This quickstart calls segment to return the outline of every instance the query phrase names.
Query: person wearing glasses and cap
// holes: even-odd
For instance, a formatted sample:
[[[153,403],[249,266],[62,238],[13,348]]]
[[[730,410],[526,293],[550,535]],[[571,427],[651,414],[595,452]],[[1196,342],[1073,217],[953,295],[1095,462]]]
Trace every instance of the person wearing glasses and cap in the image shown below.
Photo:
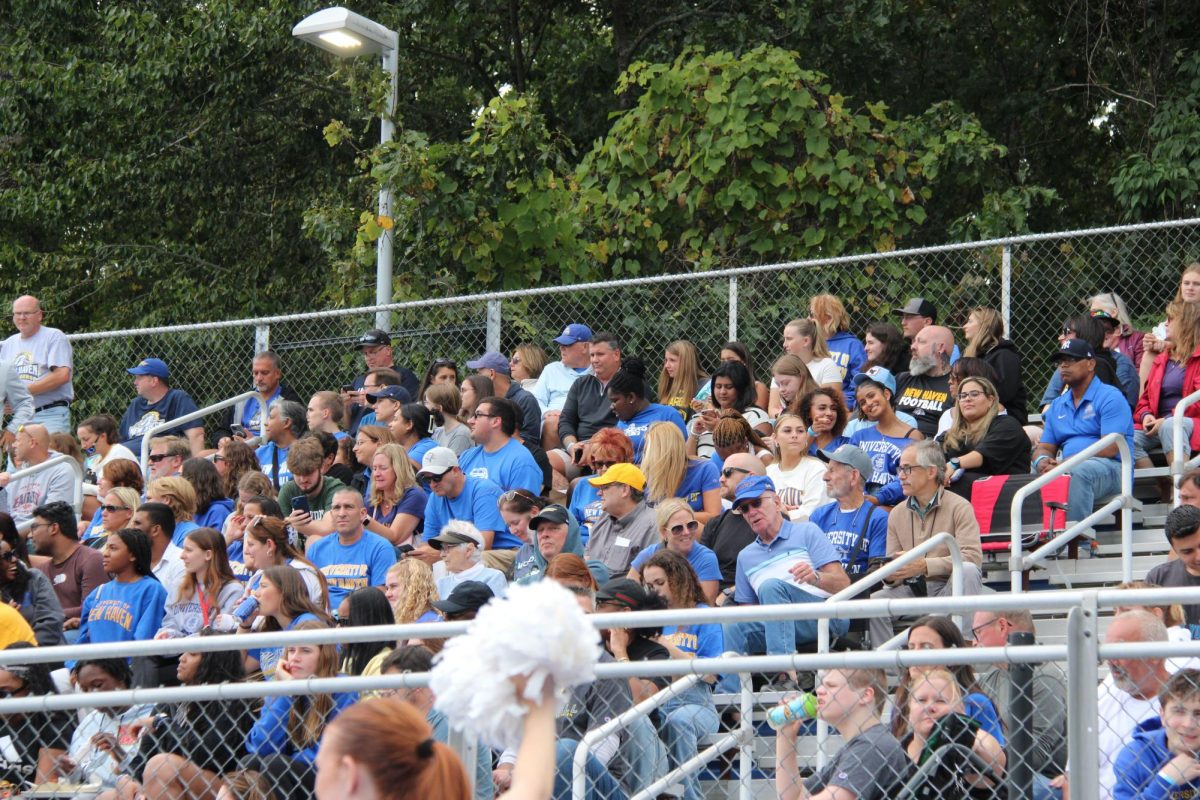
[[[867,573],[871,560],[885,557],[888,515],[866,499],[867,484],[874,472],[873,461],[863,450],[853,445],[845,444],[835,450],[818,450],[818,457],[828,464],[823,478],[827,494],[834,501],[816,508],[809,520],[823,531],[840,554],[844,569],[852,579]]]
[[[519,427],[522,439],[536,446],[540,446],[542,437],[541,408],[536,398],[519,383],[512,380],[509,359],[497,352],[485,352],[480,358],[466,363],[467,367],[486,377],[490,378],[493,384],[495,395],[513,403],[522,411]]]
[[[765,476],[765,466],[757,456],[749,453],[736,453],[726,459],[720,474],[720,491],[725,510],[705,524],[699,540],[701,544],[712,550],[716,556],[721,573],[716,605],[723,605],[731,601],[734,591],[737,559],[742,550],[755,539],[755,534],[746,522],[744,516],[734,513],[730,506],[735,496],[737,486],[746,478],[753,475]]]
[[[454,589],[465,582],[477,582],[486,585],[496,597],[504,597],[507,593],[507,582],[503,572],[483,565],[483,539],[479,532],[471,523],[459,520],[451,520],[442,528],[440,533],[429,540],[429,544],[440,552],[446,575],[436,578],[435,584],[440,597],[450,597]],[[434,608],[439,607],[435,601]]]
[[[543,369],[536,386],[531,390],[542,411],[544,448],[549,452],[562,446],[558,433],[559,415],[564,406],[571,387],[577,379],[590,371],[589,347],[594,334],[587,325],[572,322],[566,326],[560,335],[553,340],[559,349],[560,360],[547,364]]]
[[[352,395],[362,389],[367,381],[367,375],[381,369],[387,369],[396,372],[400,379],[399,383],[408,393],[410,398],[416,398],[419,386],[419,380],[413,371],[395,363],[391,337],[385,331],[378,329],[371,329],[358,338],[354,346],[362,355],[367,369],[355,377],[348,392],[344,386],[342,393],[347,404],[346,417],[349,421],[346,429],[353,436],[362,422],[362,418],[368,408],[357,402],[352,402]]]
[[[485,563],[505,574],[509,571],[523,541],[510,533],[498,507],[502,489],[492,481],[465,474],[454,451],[445,447],[435,447],[425,454],[417,479],[428,486],[429,494],[424,515],[424,530],[429,533],[440,532],[451,519],[470,522],[482,537]]]
[[[189,394],[180,389],[171,387],[169,381],[169,370],[166,362],[156,358],[147,358],[125,371],[132,375],[136,394],[121,419],[119,430],[123,445],[135,453],[140,453],[142,436],[157,425],[197,411],[198,407]],[[203,420],[196,419],[165,431],[158,431],[158,435],[186,435],[194,456],[204,449],[204,433]]]
[[[779,605],[820,602],[849,585],[850,581],[843,567],[839,553],[822,530],[810,522],[785,521],[774,484],[768,477],[755,475],[744,478],[738,485],[733,502],[734,511],[743,515],[756,537],[738,556],[734,598],[738,605]],[[787,655],[795,653],[797,645],[817,641],[816,620],[784,620],[780,621],[727,623],[722,627],[726,649],[743,654]],[[796,688],[794,670],[775,677],[776,690]],[[835,636],[846,634],[849,620],[830,620],[830,632]],[[738,685],[738,675],[722,676],[721,685],[724,691],[735,691]]]
[[[638,467],[625,463],[612,465],[601,475],[587,479],[589,483],[600,491],[603,516],[592,526],[585,552],[586,558],[601,561],[612,575],[621,576],[627,573],[634,558],[645,548],[658,541],[658,533],[653,510],[646,505],[645,496],[646,477]]]

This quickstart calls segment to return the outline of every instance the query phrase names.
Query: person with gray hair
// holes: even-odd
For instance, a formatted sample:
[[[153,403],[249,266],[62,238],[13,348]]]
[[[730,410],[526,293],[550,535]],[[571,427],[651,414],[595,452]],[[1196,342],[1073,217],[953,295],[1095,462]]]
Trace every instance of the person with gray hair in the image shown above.
[[[1165,587],[1200,587],[1200,508],[1189,505],[1182,505],[1170,511],[1165,522],[1165,534],[1175,558],[1152,567],[1146,575],[1146,582]],[[1186,624],[1191,625],[1200,624],[1200,604],[1183,605]]]
[[[435,584],[440,597],[448,597],[455,586],[467,581],[475,581],[487,585],[497,597],[506,597],[508,584],[503,573],[483,564],[484,537],[474,525],[464,520],[450,520],[442,528],[438,535],[429,540],[430,546],[441,552],[445,575],[436,578]]]
[[[944,456],[937,442],[926,440],[909,445],[902,453],[898,470],[902,492],[907,499],[894,507],[888,515],[887,532],[887,558],[894,560],[941,532],[950,532],[957,541],[962,556],[963,592],[967,595],[982,594],[982,552],[979,526],[970,502],[943,489]],[[886,586],[871,596],[876,599],[905,598],[946,595],[951,591],[952,558],[948,547],[941,547],[905,565],[885,579]],[[893,636],[893,621],[891,617],[872,618],[869,626],[872,646],[877,648]],[[963,620],[964,636],[970,633],[970,620]]]
[[[241,401],[223,411],[217,428],[213,433],[212,442],[218,450],[225,439],[235,437],[244,440],[259,436],[263,420],[263,411],[279,400],[301,402],[300,396],[282,381],[282,363],[278,354],[269,350],[254,354],[251,364],[252,387],[259,395]]]
[[[819,458],[828,464],[824,477],[827,495],[834,501],[816,508],[809,520],[823,530],[840,553],[843,566],[852,580],[868,572],[872,560],[886,557],[888,515],[866,499],[866,485],[873,473],[873,461],[863,450],[847,443],[833,451],[825,450],[818,451]]]
[[[270,479],[276,491],[293,477],[290,469],[287,465],[288,450],[295,441],[307,431],[307,410],[303,404],[290,400],[277,400],[270,405],[266,426],[266,443],[256,449],[256,454],[263,473]]]

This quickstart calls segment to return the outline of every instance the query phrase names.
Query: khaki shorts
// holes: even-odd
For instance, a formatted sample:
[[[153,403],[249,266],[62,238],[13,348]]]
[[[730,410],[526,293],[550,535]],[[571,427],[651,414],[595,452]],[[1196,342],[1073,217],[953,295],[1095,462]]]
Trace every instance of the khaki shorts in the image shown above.
[[[482,561],[485,566],[498,570],[504,574],[506,579],[511,580],[517,552],[514,548],[513,550],[485,550],[482,554]]]

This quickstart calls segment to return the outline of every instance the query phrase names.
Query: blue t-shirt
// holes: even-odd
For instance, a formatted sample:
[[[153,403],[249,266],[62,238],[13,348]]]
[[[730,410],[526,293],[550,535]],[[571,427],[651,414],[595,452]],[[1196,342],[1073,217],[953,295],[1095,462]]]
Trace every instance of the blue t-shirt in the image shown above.
[[[396,505],[395,504],[387,514],[382,513],[378,507],[369,504],[367,510],[371,517],[385,526],[390,526],[398,513],[406,514],[416,517],[419,521],[414,533],[416,535],[421,533],[427,502],[427,493],[419,487],[414,486],[407,488]]]
[[[845,400],[848,409],[853,410],[855,406],[855,388],[852,383],[854,377],[862,371],[862,367],[867,359],[863,343],[847,331],[838,331],[831,337],[827,339],[827,346],[830,352],[830,357],[842,372],[843,388]]]
[[[769,575],[783,574],[787,566],[801,559],[807,559],[816,572],[829,563],[840,562],[839,554],[822,530],[809,522],[784,521],[779,532],[770,543],[765,544],[757,537],[742,550],[737,559],[735,581],[735,599],[738,604],[746,605],[759,604],[756,586]]]
[[[718,562],[714,551],[698,542],[694,542],[687,556],[688,561],[696,572],[699,581],[721,581],[721,574]],[[640,573],[644,564],[662,545],[655,543],[641,550],[631,563],[631,567]]]
[[[272,679],[277,665],[283,655],[284,646],[272,648],[251,648],[246,651],[247,655],[258,662],[260,671],[266,680]],[[295,629],[300,623],[308,621],[321,621],[317,616],[309,612],[303,612],[294,618],[285,630],[289,631]]]
[[[182,549],[186,536],[192,531],[202,527],[190,520],[178,521],[175,526],[172,538],[172,543]]]
[[[273,483],[278,488],[294,478],[286,462],[290,447],[280,447],[273,441],[256,448],[256,455],[262,471]]]
[[[535,496],[539,496],[542,490],[543,474],[532,455],[522,444],[514,439],[510,439],[506,444],[493,453],[489,453],[480,445],[470,448],[459,457],[460,466],[463,472],[470,477],[489,480],[504,490],[523,488],[529,491]]]
[[[840,554],[842,564],[850,576],[866,573],[870,558],[886,558],[886,543],[888,514],[866,500],[857,510],[843,512],[838,502],[834,501],[819,507],[813,512],[809,520],[823,531]],[[867,546],[860,551],[860,532],[866,538]],[[857,552],[854,565],[848,564],[850,557]]]
[[[252,573],[246,566],[244,562],[244,554],[243,541],[240,539],[230,543],[227,547],[227,553],[231,569],[236,577],[241,581],[245,582],[250,579]]]
[[[221,532],[227,517],[232,513],[234,505],[232,500],[227,498],[217,498],[211,502],[209,506],[203,513],[196,516],[194,520],[198,527],[209,527]]]
[[[980,725],[981,729],[995,737],[1002,748],[1006,745],[1006,738],[995,705],[986,695],[979,693],[970,693],[964,699],[964,709],[967,715],[976,720]]]
[[[308,551],[308,558],[327,578],[330,607],[336,609],[342,600],[354,590],[368,586],[381,586],[385,584],[387,570],[396,562],[395,551],[392,545],[382,537],[364,530],[357,541],[350,545],[342,545],[338,534],[327,535],[315,542]]]
[[[878,498],[881,505],[893,506],[902,501],[903,495],[898,478],[898,469],[902,451],[915,441],[906,437],[891,437],[880,433],[876,425],[858,431],[851,436],[850,443],[860,448],[872,459],[874,471],[868,482],[879,487],[871,493]]]
[[[153,577],[146,576],[129,583],[123,583],[113,580],[97,587],[84,600],[80,615],[81,623],[78,644],[148,640],[153,638],[161,626],[167,597],[166,589]]]
[[[679,411],[666,405],[652,403],[628,421],[618,420],[616,427],[627,435],[633,444],[634,452],[633,463],[638,464],[641,460],[645,434],[651,425],[657,422],[670,422],[676,425],[686,440],[687,436],[687,430]]]
[[[674,495],[687,503],[693,511],[703,511],[703,492],[720,489],[720,468],[710,460],[698,459],[691,459],[687,466],[684,478]]]
[[[833,452],[843,445],[850,443],[850,438],[844,434],[842,436],[834,437],[826,447],[822,448],[818,447],[814,438],[810,444],[808,450],[809,455],[815,457],[819,457],[818,450],[823,449]],[[913,420],[912,426],[915,427],[915,420]]]
[[[141,443],[143,435],[156,426],[160,424],[194,412],[198,410],[195,403],[187,393],[179,389],[169,389],[166,395],[158,402],[151,404],[139,395],[134,397],[120,421],[119,432],[123,445],[136,454],[141,453]],[[155,436],[179,435],[184,436],[187,430],[203,427],[203,421],[198,419],[159,433]]]
[[[599,491],[586,479],[581,479],[574,486],[568,508],[580,524],[580,535],[582,543],[586,546],[591,527],[603,516]]]
[[[510,533],[498,509],[498,501],[501,494],[500,488],[490,480],[473,478],[468,475],[460,494],[452,499],[439,496],[431,492],[428,498],[425,513],[425,535],[427,539],[437,535],[448,521],[456,519],[470,521],[478,530],[494,532],[492,549],[517,549],[524,543]]]
[[[260,396],[257,394],[245,401],[241,417],[239,421],[246,430],[255,433],[259,432],[262,426],[260,417],[263,407]],[[266,408],[270,409],[270,404],[282,396],[282,385],[279,385],[267,401]],[[256,390],[256,386],[249,388]]]
[[[407,454],[410,460],[419,469],[422,463],[422,459],[427,452],[437,446],[437,442],[431,437],[424,437],[407,449]]]
[[[1122,393],[1117,389],[1093,377],[1077,407],[1072,394],[1069,390],[1052,402],[1043,417],[1043,432],[1040,442],[1058,446],[1064,460],[1081,451],[1109,433],[1117,432],[1124,436],[1132,452],[1133,446],[1133,424],[1132,415]],[[1119,460],[1119,455],[1113,455],[1112,460]]]
[[[697,658],[713,658],[720,657],[724,649],[722,626],[717,623],[706,623],[681,626],[663,626],[663,636],[670,640],[672,644],[683,652],[692,654]],[[700,603],[697,608],[709,608],[708,604]]]

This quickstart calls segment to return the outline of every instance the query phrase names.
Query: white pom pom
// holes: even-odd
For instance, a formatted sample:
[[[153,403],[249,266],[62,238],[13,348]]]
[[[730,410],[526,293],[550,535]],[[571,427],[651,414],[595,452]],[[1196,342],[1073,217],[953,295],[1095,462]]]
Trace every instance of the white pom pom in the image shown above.
[[[494,600],[482,609],[465,634],[451,639],[439,656],[432,671],[431,686],[437,698],[436,705],[456,730],[470,729],[489,745],[500,748],[515,748],[519,743],[526,710],[517,696],[511,677],[526,676],[524,698],[537,702],[544,694],[543,686],[554,689],[561,709],[568,688],[594,680],[594,668],[600,654],[599,636],[571,593],[554,581],[544,580],[531,585],[511,587],[507,598]]]

